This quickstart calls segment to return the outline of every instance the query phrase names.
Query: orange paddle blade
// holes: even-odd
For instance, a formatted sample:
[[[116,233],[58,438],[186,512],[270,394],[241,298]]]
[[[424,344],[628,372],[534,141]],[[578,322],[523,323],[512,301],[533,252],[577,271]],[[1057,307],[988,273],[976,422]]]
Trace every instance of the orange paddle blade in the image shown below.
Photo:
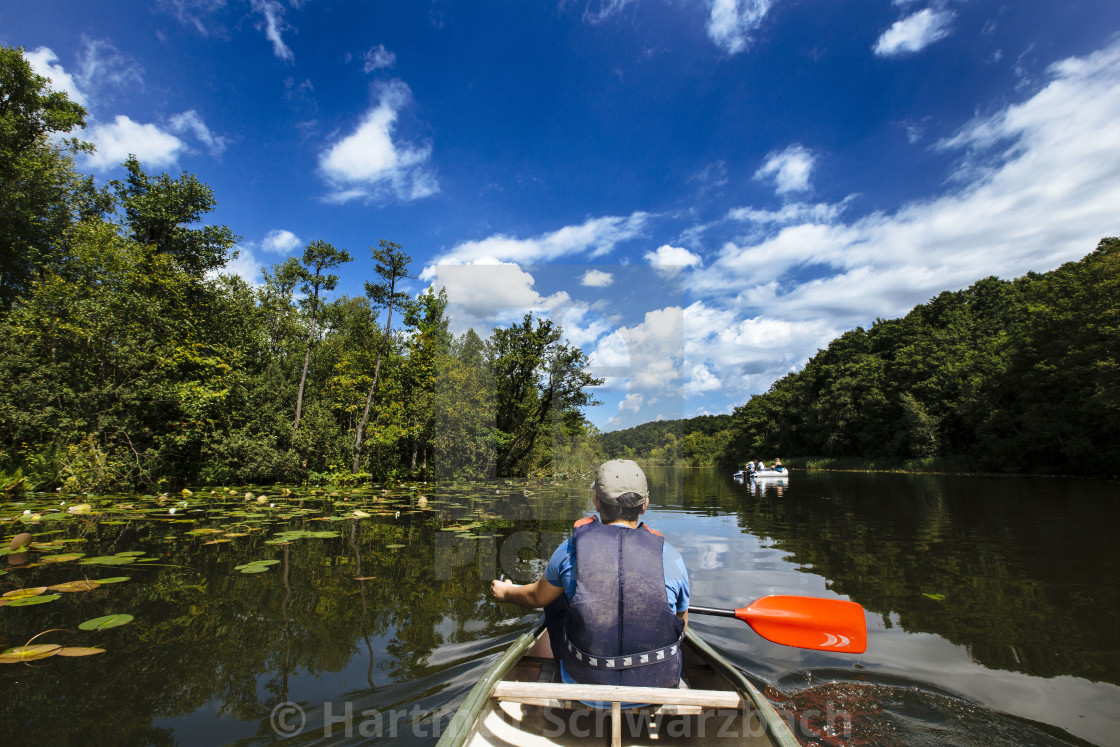
[[[773,642],[800,648],[846,653],[863,653],[866,649],[866,625],[863,608],[857,603],[842,600],[810,597],[774,595],[761,598],[746,607],[735,610],[735,616],[746,623],[761,636]]]

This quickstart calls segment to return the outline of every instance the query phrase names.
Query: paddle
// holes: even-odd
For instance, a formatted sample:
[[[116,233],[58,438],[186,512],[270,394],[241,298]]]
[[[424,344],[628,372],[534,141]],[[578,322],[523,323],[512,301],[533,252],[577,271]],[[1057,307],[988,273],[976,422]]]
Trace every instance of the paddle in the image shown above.
[[[842,600],[810,597],[774,595],[760,598],[744,608],[729,610],[689,606],[689,613],[734,617],[747,623],[755,632],[770,641],[794,647],[844,653],[863,653],[866,649],[866,625],[863,608],[857,603]]]

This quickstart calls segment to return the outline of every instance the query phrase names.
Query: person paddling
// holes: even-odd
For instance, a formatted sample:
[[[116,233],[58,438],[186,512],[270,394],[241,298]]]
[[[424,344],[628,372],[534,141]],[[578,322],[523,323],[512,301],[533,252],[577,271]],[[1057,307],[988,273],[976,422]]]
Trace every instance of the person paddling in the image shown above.
[[[562,681],[571,683],[661,687],[677,687],[681,669],[680,643],[686,626],[690,591],[687,571],[680,553],[639,519],[649,505],[648,485],[642,469],[632,460],[610,460],[599,467],[592,487],[598,516],[577,521],[572,535],[553,554],[542,576],[534,583],[519,586],[502,579],[491,582],[494,599],[530,607],[544,607],[553,653],[559,662]]]

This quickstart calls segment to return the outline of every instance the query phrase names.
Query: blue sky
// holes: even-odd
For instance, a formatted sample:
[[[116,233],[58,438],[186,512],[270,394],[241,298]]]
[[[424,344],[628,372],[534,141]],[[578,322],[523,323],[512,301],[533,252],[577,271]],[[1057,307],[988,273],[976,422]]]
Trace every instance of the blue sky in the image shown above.
[[[956,290],[990,274],[1009,279],[1083,257],[1102,237],[1120,234],[1120,4],[1112,0],[1033,1],[939,0],[683,0],[358,2],[338,0],[163,0],[10,2],[0,5],[0,44],[23,47],[38,72],[86,106],[90,118],[81,136],[98,148],[79,165],[102,181],[121,176],[120,162],[134,152],[148,171],[191,172],[213,188],[220,207],[212,217],[242,237],[231,270],[257,283],[266,268],[321,238],[354,254],[338,292],[358,296],[373,270],[368,248],[387,238],[412,255],[415,293],[430,284],[446,287],[455,331],[504,323],[530,310],[557,319],[607,382],[589,416],[604,431],[652,420],[726,412],[795,369],[844,330],[901,314],[943,290]]]

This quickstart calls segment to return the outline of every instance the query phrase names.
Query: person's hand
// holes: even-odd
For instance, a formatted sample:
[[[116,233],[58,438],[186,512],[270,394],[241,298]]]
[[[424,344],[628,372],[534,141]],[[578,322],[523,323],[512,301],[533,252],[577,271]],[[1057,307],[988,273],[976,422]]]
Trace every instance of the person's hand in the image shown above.
[[[496,579],[492,581],[492,593],[495,599],[500,602],[505,600],[507,594],[515,585],[510,581],[503,578],[501,579]]]

